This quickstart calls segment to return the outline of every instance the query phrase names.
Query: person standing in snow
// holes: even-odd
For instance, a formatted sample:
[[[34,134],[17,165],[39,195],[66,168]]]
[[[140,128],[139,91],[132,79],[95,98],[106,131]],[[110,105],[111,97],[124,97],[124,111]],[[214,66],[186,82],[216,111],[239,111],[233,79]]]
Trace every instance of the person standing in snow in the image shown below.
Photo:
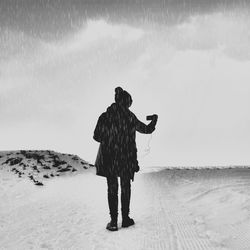
[[[131,95],[120,87],[115,88],[115,103],[108,107],[106,112],[102,113],[98,120],[97,124],[95,128],[93,139],[100,143],[100,144],[95,163],[96,169],[96,175],[107,177],[109,213],[110,211],[111,220],[105,228],[113,232],[118,230],[117,222],[118,214],[118,177],[120,177],[121,197],[122,227],[128,227],[135,224],[133,219],[129,217],[130,208],[131,186],[131,179],[133,182],[135,173],[140,170],[137,159],[137,151],[135,139],[136,135],[136,131],[147,134],[152,133],[155,129],[158,117],[157,115],[151,115],[151,122],[147,125],[138,120],[134,113],[132,113],[129,109],[132,103],[132,99]]]

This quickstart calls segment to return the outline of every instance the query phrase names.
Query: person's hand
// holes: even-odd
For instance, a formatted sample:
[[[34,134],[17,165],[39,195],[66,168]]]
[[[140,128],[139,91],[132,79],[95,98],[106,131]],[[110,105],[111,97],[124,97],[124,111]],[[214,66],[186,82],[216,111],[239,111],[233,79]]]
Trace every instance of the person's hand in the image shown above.
[[[158,116],[159,115],[155,114],[154,113],[153,118],[156,122],[158,120]]]

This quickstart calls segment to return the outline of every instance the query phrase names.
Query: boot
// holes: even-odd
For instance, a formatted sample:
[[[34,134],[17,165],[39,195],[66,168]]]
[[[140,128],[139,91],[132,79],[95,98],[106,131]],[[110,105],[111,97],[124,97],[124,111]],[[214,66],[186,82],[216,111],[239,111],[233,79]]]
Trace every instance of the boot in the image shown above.
[[[111,221],[107,224],[106,229],[112,231],[117,231],[118,229],[117,223],[118,213],[118,185],[117,178],[110,178],[112,179],[108,179],[108,199],[109,211],[111,219]]]
[[[118,210],[118,200],[117,196],[111,197],[113,196],[109,196],[109,207],[111,220],[107,225],[106,229],[110,230],[111,231],[116,231],[118,230],[117,226]]]
[[[130,207],[131,190],[130,185],[130,180],[128,179],[122,179],[122,184],[121,197],[121,201],[122,219],[122,227],[128,227],[135,224],[135,223],[133,219],[129,217]]]
[[[134,220],[128,216],[127,217],[123,217],[122,222],[122,227],[125,228],[131,226],[135,224]]]
[[[117,231],[118,229],[117,223],[117,219],[111,219],[111,221],[107,224],[106,229],[110,231]]]

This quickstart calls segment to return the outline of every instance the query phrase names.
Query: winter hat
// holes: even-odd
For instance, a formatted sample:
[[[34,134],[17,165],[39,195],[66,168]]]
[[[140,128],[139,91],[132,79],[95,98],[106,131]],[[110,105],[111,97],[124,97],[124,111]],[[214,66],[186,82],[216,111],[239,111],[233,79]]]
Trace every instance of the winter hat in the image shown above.
[[[126,91],[124,90],[120,87],[116,87],[115,90],[115,102],[120,105],[127,107],[130,107],[132,103],[132,98],[130,94]]]

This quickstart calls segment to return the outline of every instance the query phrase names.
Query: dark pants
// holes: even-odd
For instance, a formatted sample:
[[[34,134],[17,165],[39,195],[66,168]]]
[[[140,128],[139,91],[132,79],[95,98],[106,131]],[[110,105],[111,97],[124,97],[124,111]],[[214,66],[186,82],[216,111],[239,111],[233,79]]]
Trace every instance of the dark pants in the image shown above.
[[[107,178],[108,190],[108,200],[109,208],[111,219],[116,221],[117,220],[118,212],[118,177],[109,177]],[[123,219],[127,218],[129,214],[130,208],[131,187],[130,178],[128,177],[120,177],[121,195],[121,205],[122,217]]]

